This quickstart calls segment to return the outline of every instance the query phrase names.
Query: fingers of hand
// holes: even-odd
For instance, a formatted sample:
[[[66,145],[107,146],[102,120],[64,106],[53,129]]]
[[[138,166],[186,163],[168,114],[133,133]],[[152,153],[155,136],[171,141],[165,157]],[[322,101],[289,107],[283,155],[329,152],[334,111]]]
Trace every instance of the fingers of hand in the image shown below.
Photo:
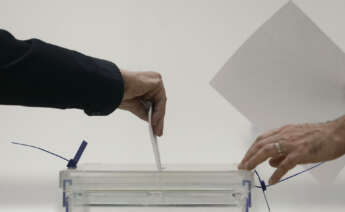
[[[122,103],[122,108],[130,111],[142,119],[148,121],[147,114],[147,109],[139,102],[136,100],[141,100],[144,102],[149,101],[153,103],[152,124],[153,130],[155,135],[161,136],[163,133],[164,120],[166,104],[166,95],[161,75],[156,72],[125,72],[125,76],[129,75],[129,77],[126,77],[132,80],[127,80],[127,83],[130,88],[127,93],[127,98],[125,99],[126,105]]]
[[[270,143],[268,144],[267,144],[262,148],[257,151],[246,163],[244,168],[248,170],[251,170],[255,168],[256,166],[265,161],[269,158],[276,157],[280,156],[280,154],[276,149],[274,143]]]
[[[242,160],[238,168],[240,169],[244,169],[244,165],[248,160],[255,152],[256,147],[258,144],[258,143],[267,138],[269,138],[276,135],[284,129],[284,127],[283,127],[269,131],[268,132],[261,135],[257,137],[255,141],[253,142],[252,146],[251,146]]]
[[[296,166],[299,162],[299,160],[298,156],[294,154],[290,154],[282,161],[276,170],[271,177],[269,181],[269,184],[274,184],[278,182],[282,177],[283,176],[290,170]]]
[[[154,99],[154,107],[152,121],[153,119],[153,125],[154,131],[156,135],[160,136],[163,134],[164,120],[166,109],[166,104],[167,100],[165,92],[163,85],[162,86],[160,92],[155,95],[153,101]]]
[[[270,135],[263,138],[257,142],[250,148],[245,156],[241,162],[239,166],[240,169],[247,169],[246,166],[247,163],[248,165],[248,161],[251,160],[255,159],[254,157],[261,149],[266,147],[267,149],[266,145],[272,144],[278,142],[282,140],[281,135],[280,133],[279,135],[279,129],[278,131],[272,132]],[[277,151],[274,147],[275,152],[277,152]]]
[[[275,157],[270,159],[269,162],[270,166],[271,166],[275,168],[277,168],[282,161],[286,158],[286,155],[282,155],[282,156]]]
[[[140,72],[122,71],[125,87],[125,91],[123,99],[123,101],[139,98],[141,98],[145,100],[149,100],[155,93],[157,90],[158,85],[161,84],[162,80],[161,76],[159,73],[155,72]]]
[[[165,115],[167,98],[161,75],[157,75],[156,76],[154,72],[149,72],[149,74],[154,75],[151,77],[155,77],[151,80],[152,86],[152,90],[149,91],[145,96],[145,98],[153,103],[152,125],[155,135],[161,136],[163,134],[164,120]]]

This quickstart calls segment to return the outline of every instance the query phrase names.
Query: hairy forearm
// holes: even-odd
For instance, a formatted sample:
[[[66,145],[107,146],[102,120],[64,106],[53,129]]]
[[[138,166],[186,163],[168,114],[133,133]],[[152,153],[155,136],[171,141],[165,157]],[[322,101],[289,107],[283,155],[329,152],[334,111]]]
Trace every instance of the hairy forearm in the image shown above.
[[[339,154],[344,155],[345,153],[345,115],[342,116],[334,120],[332,124],[333,124],[333,129],[330,134],[330,135],[332,141],[337,143],[338,148],[337,151],[339,151]]]

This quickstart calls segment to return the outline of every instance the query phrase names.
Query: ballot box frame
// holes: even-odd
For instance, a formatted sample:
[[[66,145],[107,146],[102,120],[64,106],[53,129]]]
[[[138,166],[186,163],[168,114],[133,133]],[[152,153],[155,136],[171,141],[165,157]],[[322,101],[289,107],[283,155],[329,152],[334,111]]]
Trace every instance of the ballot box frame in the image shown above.
[[[85,208],[91,206],[99,206],[97,205],[81,205],[76,207],[73,203],[73,195],[75,195],[75,192],[67,191],[71,187],[73,186],[73,181],[76,180],[71,177],[71,174],[76,173],[80,173],[85,172],[83,173],[98,172],[96,171],[86,171],[84,170],[80,171],[76,169],[68,169],[60,171],[60,187],[62,190],[62,205],[65,209],[66,212],[74,212],[74,208]],[[224,170],[225,171],[209,171],[209,173],[216,173],[225,172],[223,173],[230,172],[234,174],[234,175],[243,176],[242,178],[238,178],[237,183],[236,181],[237,186],[240,185],[243,187],[242,194],[240,195],[245,195],[244,203],[236,207],[241,207],[243,212],[249,212],[252,205],[252,195],[251,190],[253,186],[253,173],[249,171],[229,170],[228,171]],[[137,207],[138,206],[143,207],[148,206],[152,207],[157,206],[168,207],[179,206],[177,205],[171,205],[139,204],[132,205],[130,204],[118,205],[120,204],[112,204],[113,207],[120,206],[133,206]],[[230,205],[224,204],[225,205],[210,204],[206,205],[200,204],[199,207],[204,206],[223,206],[227,207]],[[113,174],[126,172],[126,170],[118,170],[116,171],[109,171],[108,173],[113,173]],[[87,190],[83,191],[78,191],[80,196],[86,196]],[[159,173],[162,171],[139,171],[137,172],[146,172]],[[191,171],[191,173],[198,173],[195,171]],[[200,173],[204,173],[208,171],[201,171]],[[187,206],[190,204],[186,204],[181,206]],[[102,171],[99,173],[107,173],[103,171]],[[80,212],[85,210],[81,209]],[[183,171],[188,173],[188,171]]]

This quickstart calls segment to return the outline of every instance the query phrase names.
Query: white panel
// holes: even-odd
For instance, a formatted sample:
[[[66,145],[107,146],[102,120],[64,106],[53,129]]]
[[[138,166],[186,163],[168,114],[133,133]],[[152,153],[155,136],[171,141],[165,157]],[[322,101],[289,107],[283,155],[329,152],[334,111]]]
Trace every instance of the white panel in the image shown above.
[[[258,128],[263,131],[279,127],[283,125],[293,123],[320,122],[334,119],[344,114],[345,106],[345,54],[297,7],[294,3],[290,2],[284,6],[254,33],[227,62],[210,83],[219,92]],[[332,167],[328,167],[326,171],[318,172],[317,177],[324,180],[330,180],[335,177],[344,165],[345,158],[331,163]]]

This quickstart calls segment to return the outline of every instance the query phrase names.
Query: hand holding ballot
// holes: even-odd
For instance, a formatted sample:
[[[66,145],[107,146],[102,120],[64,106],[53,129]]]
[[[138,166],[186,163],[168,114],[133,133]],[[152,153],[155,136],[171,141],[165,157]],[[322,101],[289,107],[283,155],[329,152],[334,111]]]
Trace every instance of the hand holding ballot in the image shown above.
[[[86,55],[73,50],[60,47],[37,39],[21,40],[16,39],[12,34],[5,30],[0,29],[0,44],[1,48],[0,57],[0,72],[2,76],[0,79],[0,89],[2,92],[0,95],[0,104],[7,105],[18,105],[34,107],[46,107],[64,109],[80,109],[90,116],[103,116],[108,115],[118,108],[127,110],[133,113],[142,119],[148,120],[147,113],[148,111],[143,102],[150,101],[153,105],[153,114],[152,121],[154,134],[160,136],[163,134],[163,125],[165,113],[166,97],[161,75],[155,72],[132,72],[120,70],[113,62]]]
[[[156,72],[133,72],[120,70],[122,75],[124,83],[124,95],[121,103],[119,107],[121,109],[127,110],[131,112],[143,120],[148,121],[148,113],[145,104],[148,101],[153,103],[152,124],[153,130],[155,135],[161,136],[163,133],[164,120],[166,104],[167,99],[161,75]]]

